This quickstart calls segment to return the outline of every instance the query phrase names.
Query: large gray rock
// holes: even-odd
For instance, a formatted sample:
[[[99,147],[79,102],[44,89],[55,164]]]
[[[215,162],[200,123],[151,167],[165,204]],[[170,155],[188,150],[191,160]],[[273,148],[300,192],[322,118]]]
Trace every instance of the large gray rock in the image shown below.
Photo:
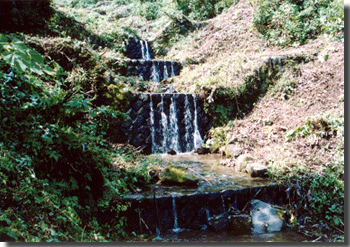
[[[254,178],[255,177],[261,177],[263,178],[268,176],[267,173],[268,170],[267,167],[258,163],[253,163],[251,164],[247,164],[246,169],[247,173],[251,175],[250,176]]]
[[[221,148],[221,150],[225,156],[229,158],[231,157],[236,158],[242,154],[243,154],[243,149],[240,148],[233,144],[229,144]]]
[[[197,148],[196,148],[194,152],[194,153],[203,154],[210,154],[211,152],[210,148],[201,146]]]
[[[253,163],[254,159],[251,155],[247,154],[242,154],[244,155],[240,155],[237,159],[235,163],[236,169],[238,171],[242,172],[246,171],[246,168],[249,163]]]
[[[252,218],[252,228],[251,230],[253,234],[258,234],[272,232],[277,232],[282,230],[285,225],[284,211],[276,209],[268,203],[263,202],[259,200],[251,200],[251,209],[250,214]]]

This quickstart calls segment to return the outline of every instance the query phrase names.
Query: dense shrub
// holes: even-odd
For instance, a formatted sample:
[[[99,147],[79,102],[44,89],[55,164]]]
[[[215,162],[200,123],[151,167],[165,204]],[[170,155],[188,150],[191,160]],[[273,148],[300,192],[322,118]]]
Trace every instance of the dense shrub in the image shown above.
[[[46,64],[43,57],[36,51],[27,47],[24,43],[8,35],[0,34],[0,181],[2,185],[0,191],[0,239],[6,241],[99,241],[115,239],[126,234],[123,230],[124,219],[117,216],[127,206],[115,200],[138,186],[144,186],[147,181],[145,170],[122,170],[112,165],[115,154],[119,151],[111,148],[106,141],[106,121],[100,120],[109,119],[123,120],[125,115],[108,106],[94,105],[80,86],[64,89],[64,79],[61,67],[55,63]]]
[[[271,0],[267,1],[263,0],[256,0],[256,11],[253,18],[253,23],[259,32],[274,43],[280,45],[297,45],[305,43],[323,33],[328,33],[333,35],[337,35],[344,32],[344,12],[343,1],[337,0],[323,0],[319,1],[307,0],[300,0],[296,1],[292,0]]]
[[[215,17],[215,16],[219,14],[226,8],[237,2],[237,0],[182,0],[176,0],[177,8],[183,12],[186,15],[193,19],[200,20],[204,20]]]

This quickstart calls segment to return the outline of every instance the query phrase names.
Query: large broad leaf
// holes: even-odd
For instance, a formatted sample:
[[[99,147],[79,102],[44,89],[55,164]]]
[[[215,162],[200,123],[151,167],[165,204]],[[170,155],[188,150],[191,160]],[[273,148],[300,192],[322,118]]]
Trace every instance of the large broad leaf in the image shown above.
[[[22,52],[14,50],[16,51],[5,51],[2,55],[3,59],[9,64],[22,72],[24,72],[31,64],[30,60],[23,58],[23,54],[20,53]]]
[[[26,50],[27,55],[29,56],[32,62],[39,64],[44,64],[44,60],[40,53],[39,53],[36,51],[31,49],[27,49],[29,50]]]
[[[53,69],[48,66],[44,63],[44,59],[41,54],[36,51],[29,48],[21,41],[15,40],[2,55],[2,58],[9,64],[17,69],[23,73],[28,69],[32,72],[41,75],[45,73],[49,75],[54,75]],[[6,36],[0,35],[0,43],[2,39],[3,40],[7,42]]]
[[[5,35],[0,33],[0,54],[2,52],[3,48],[4,45],[8,44],[8,40]]]

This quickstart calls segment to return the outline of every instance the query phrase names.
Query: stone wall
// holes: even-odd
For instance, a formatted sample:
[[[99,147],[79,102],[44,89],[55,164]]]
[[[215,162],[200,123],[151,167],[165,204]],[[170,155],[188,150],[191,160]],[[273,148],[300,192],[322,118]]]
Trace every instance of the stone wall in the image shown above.
[[[211,122],[202,109],[203,104],[203,100],[199,97],[189,94],[135,94],[132,98],[130,106],[126,113],[132,118],[123,124],[122,130],[126,135],[126,141],[131,144],[142,149],[143,154],[160,153],[166,153],[172,150],[183,153],[193,151],[195,147],[195,122],[194,114],[197,114],[196,120],[199,132],[202,139],[206,138],[207,133],[211,127]],[[173,142],[177,138],[178,144]],[[177,129],[177,133],[175,132],[174,125]],[[177,151],[175,145],[179,145]],[[196,99],[196,110],[194,107]],[[172,127],[170,122],[173,122]]]
[[[125,76],[140,76],[146,81],[150,81],[159,82],[170,77],[179,75],[182,68],[182,66],[180,63],[169,61],[144,60],[138,60],[132,59],[134,60],[125,60],[127,69]]]

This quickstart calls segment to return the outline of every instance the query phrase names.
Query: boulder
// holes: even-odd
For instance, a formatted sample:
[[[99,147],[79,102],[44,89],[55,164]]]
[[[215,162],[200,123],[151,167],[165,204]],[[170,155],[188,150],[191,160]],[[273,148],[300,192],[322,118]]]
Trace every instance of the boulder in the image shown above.
[[[202,155],[205,154],[210,154],[211,152],[210,148],[201,146],[197,148],[196,148],[194,152]]]
[[[200,180],[199,179],[199,178],[192,174],[188,172],[185,168],[179,166],[170,165],[170,166],[165,168],[160,174],[159,177],[162,184],[169,185],[197,185]]]
[[[242,215],[232,215],[231,214],[230,219],[227,229],[228,230],[233,233],[238,235],[239,234],[245,234],[249,232],[251,228],[252,224],[252,219],[250,215],[240,214]]]
[[[229,167],[233,167],[235,164],[234,160],[232,159],[224,159],[220,161],[220,165],[226,166]]]
[[[257,234],[281,231],[285,225],[284,211],[276,209],[271,205],[267,203],[263,202],[259,200],[251,200],[251,209],[250,214],[252,218],[252,234]]]
[[[245,234],[249,232],[252,224],[251,216],[242,214],[238,215],[232,215],[227,212],[225,213],[208,218],[208,223],[209,229],[216,232],[225,231],[229,231],[235,234]]]
[[[177,154],[176,151],[171,149],[172,150],[167,151],[167,154],[172,155],[176,155]]]
[[[228,144],[230,145],[226,145],[226,146],[221,148],[220,151],[222,151],[225,156],[229,158],[231,157],[235,158],[239,156],[240,155],[242,155],[243,151],[242,149],[237,147],[237,146],[233,144]]]
[[[208,228],[213,231],[217,232],[226,230],[228,227],[229,223],[229,219],[230,215],[228,213],[224,213],[222,214],[213,216],[208,218]]]
[[[263,177],[268,177],[267,172],[268,171],[266,166],[262,165],[258,163],[250,163],[252,164],[247,164],[246,168],[246,172],[252,177],[260,177],[265,178]]]
[[[246,171],[247,164],[252,163],[254,159],[253,158],[251,155],[247,154],[242,154],[244,155],[240,155],[237,159],[235,163],[237,171],[244,172],[242,171]]]

